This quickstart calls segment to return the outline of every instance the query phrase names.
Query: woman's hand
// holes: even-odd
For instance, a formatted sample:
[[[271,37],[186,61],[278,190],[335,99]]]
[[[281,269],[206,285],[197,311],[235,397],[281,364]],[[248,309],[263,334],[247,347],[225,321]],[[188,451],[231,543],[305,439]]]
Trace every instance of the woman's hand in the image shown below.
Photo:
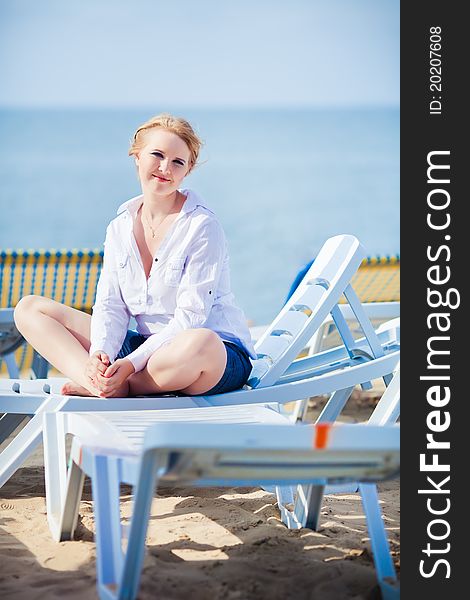
[[[89,358],[87,363],[85,367],[85,374],[92,383],[95,387],[97,383],[96,377],[98,373],[103,374],[103,376],[110,364],[109,356],[105,352],[98,350],[92,354]]]
[[[109,397],[119,395],[127,395],[128,391],[124,394],[127,379],[135,372],[134,366],[129,359],[124,358],[117,360],[105,370],[104,374],[98,373],[97,378],[97,386],[102,392],[102,397]]]

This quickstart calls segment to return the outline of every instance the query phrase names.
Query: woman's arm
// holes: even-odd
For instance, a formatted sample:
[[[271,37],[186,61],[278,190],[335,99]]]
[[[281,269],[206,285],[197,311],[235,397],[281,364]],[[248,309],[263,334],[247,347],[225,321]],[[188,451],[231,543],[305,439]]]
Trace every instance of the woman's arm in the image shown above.
[[[153,353],[180,332],[187,329],[204,327],[213,305],[226,253],[226,245],[225,236],[220,224],[214,219],[205,223],[188,249],[188,258],[176,296],[176,306],[174,316],[162,331],[152,335],[140,346],[133,352],[126,357],[133,365],[136,372],[142,370]]]
[[[116,243],[111,223],[107,229],[104,247],[104,256],[103,265],[97,288],[96,299],[92,310],[91,329],[91,340],[90,355],[97,351],[101,351],[108,355],[110,362],[114,360],[120,349],[125,338],[130,318],[130,314],[122,298],[117,275],[116,258]]]

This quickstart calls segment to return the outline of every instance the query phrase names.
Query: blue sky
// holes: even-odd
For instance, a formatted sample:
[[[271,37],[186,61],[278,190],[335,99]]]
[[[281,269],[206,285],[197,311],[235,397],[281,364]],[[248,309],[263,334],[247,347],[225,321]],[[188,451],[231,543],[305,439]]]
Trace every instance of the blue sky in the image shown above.
[[[169,2],[145,0],[84,0],[77,2],[58,0],[0,0],[0,106],[144,107],[157,104],[194,107],[399,106],[399,0],[240,0],[235,2],[211,0]]]

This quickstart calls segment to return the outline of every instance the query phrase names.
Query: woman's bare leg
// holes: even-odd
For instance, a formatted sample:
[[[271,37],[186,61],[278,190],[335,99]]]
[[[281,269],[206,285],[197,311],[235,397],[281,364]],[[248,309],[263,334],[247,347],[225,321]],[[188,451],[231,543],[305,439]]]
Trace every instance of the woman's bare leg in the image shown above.
[[[89,357],[91,316],[87,314],[49,299],[38,296],[25,296],[18,304],[15,310],[15,322],[19,330],[28,342],[57,369],[74,382],[69,385],[69,393],[84,393],[84,389],[94,396],[100,396],[100,390],[94,387],[85,375],[85,367]],[[215,332],[207,329],[195,329],[182,332],[168,344],[156,351],[143,371],[132,375],[129,379],[130,395],[157,393],[177,390],[190,394],[200,394],[212,388],[222,377],[226,364],[226,351],[223,342]]]
[[[87,391],[89,395],[99,396],[100,392],[91,382],[85,374],[85,367],[89,357],[91,316],[87,314],[47,298],[31,295],[22,298],[15,309],[14,316],[16,326],[28,342],[50,363],[67,377],[72,378],[72,384],[64,387],[64,393],[78,393]]]
[[[136,395],[162,393],[173,391],[181,391],[188,394],[201,394],[210,389],[219,382],[225,370],[227,358],[225,346],[219,336],[211,330],[202,328],[186,330],[180,333],[168,344],[158,349],[151,357],[143,370],[129,377],[130,395]]]

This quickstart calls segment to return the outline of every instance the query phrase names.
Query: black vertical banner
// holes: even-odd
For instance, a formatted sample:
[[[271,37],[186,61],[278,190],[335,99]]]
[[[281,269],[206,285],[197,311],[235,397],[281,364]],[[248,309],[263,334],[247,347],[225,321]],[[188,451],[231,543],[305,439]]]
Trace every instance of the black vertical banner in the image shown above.
[[[468,26],[458,2],[401,2],[401,201],[402,397],[401,424],[402,448],[401,522],[401,598],[449,599],[470,597],[466,581],[470,570],[464,549],[470,533],[470,480],[467,460],[470,455],[470,396],[469,327],[465,284],[470,254],[470,218],[466,209],[470,202],[464,184],[468,171],[464,141],[469,129],[464,107],[467,72],[466,66]]]

